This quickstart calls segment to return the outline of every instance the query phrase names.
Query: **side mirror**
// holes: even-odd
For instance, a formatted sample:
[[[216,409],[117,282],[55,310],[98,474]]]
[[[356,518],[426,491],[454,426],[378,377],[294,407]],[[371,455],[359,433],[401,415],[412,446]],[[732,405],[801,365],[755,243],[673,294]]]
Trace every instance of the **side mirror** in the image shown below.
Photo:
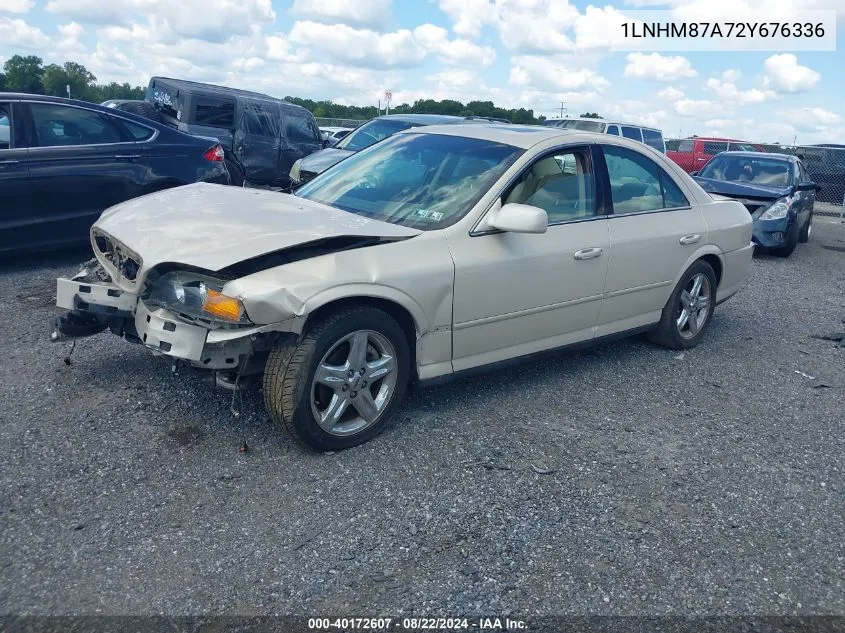
[[[800,181],[796,187],[796,191],[812,191],[817,189],[815,182],[811,181]]]
[[[546,233],[548,226],[548,216],[545,210],[534,206],[515,203],[509,203],[502,206],[488,222],[491,227],[502,231],[520,233]]]

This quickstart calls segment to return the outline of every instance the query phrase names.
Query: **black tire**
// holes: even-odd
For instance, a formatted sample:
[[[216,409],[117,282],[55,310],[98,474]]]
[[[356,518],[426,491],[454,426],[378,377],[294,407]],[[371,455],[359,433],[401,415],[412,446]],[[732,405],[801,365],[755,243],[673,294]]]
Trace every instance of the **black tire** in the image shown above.
[[[813,219],[813,211],[811,211],[809,215],[808,219],[805,225],[801,230],[799,234],[798,242],[803,243],[807,243],[809,240]]]
[[[155,105],[147,101],[131,101],[120,106],[120,110],[144,117],[158,123],[165,123],[164,119],[160,112],[156,109]]]
[[[715,306],[717,285],[716,276],[711,266],[703,260],[698,260],[691,265],[681,278],[676,286],[662,311],[661,319],[654,329],[647,334],[650,341],[657,344],[671,349],[680,350],[692,348],[699,343],[711,321]],[[684,307],[682,303],[682,295],[699,275],[706,277],[708,302],[705,317],[694,334],[689,326],[679,327],[678,320]]]
[[[789,228],[786,244],[782,247],[770,249],[772,254],[779,257],[789,257],[795,250],[799,241],[799,228],[797,218]]]
[[[230,184],[233,186],[242,187],[244,182],[244,173],[237,164],[229,159],[225,159],[224,161],[230,176]]]
[[[409,379],[411,356],[406,335],[398,324],[390,315],[376,308],[361,306],[343,309],[316,322],[297,340],[286,341],[277,345],[271,350],[266,363],[263,381],[264,401],[269,414],[278,427],[288,432],[299,442],[310,448],[321,451],[342,450],[369,441],[383,430],[403,399]],[[348,335],[362,330],[387,338],[395,351],[395,386],[385,407],[374,421],[357,432],[341,435],[328,432],[317,421],[312,405],[312,386],[317,368],[326,356]],[[374,380],[372,385],[352,388],[353,397],[357,388],[380,389],[380,381]],[[355,415],[359,415],[354,402],[349,402]]]

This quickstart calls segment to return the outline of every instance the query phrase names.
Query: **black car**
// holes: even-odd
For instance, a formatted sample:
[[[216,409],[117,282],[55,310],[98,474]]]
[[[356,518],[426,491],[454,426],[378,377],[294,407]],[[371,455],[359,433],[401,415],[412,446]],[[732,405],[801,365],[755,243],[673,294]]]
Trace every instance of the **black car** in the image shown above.
[[[54,248],[88,241],[90,227],[103,210],[123,201],[155,191],[200,181],[229,185],[229,176],[223,160],[223,151],[217,139],[191,136],[139,116],[94,104],[60,98],[26,94],[0,93],[0,252]]]
[[[791,155],[759,152],[729,151],[720,153],[713,157],[701,171],[692,173],[695,180],[709,193],[736,199],[745,205],[753,219],[753,242],[777,255],[785,257],[791,255],[799,242],[807,242],[812,228],[816,185],[810,178],[802,161]]]
[[[289,173],[293,164],[299,159],[325,147],[314,116],[307,109],[284,100],[259,93],[215,85],[162,77],[152,77],[149,82],[144,105],[126,103],[119,108],[149,116],[187,133],[213,136],[221,140],[233,185],[240,186],[245,181],[252,184],[286,188],[290,186]]]

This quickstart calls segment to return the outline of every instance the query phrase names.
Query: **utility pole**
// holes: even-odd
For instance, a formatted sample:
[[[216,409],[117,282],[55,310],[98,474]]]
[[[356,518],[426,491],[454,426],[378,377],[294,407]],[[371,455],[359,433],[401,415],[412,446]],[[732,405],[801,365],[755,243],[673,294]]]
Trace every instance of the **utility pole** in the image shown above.
[[[564,116],[564,111],[566,110],[565,106],[565,102],[561,101],[560,116],[561,120]]]

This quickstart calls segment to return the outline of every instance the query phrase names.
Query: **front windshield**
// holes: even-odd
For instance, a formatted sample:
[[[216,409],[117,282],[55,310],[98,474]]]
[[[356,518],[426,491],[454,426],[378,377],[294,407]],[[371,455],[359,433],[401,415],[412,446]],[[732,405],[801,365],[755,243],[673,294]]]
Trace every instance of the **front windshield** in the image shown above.
[[[402,130],[413,127],[412,123],[401,121],[382,119],[374,119],[358,128],[353,132],[349,134],[334,147],[351,151],[359,151],[368,147]]]
[[[489,141],[447,135],[407,133],[394,136],[365,151],[349,157],[298,189],[294,195],[367,217],[424,230],[443,228],[462,218],[522,153],[519,148]]]
[[[787,160],[768,157],[758,157],[734,155],[717,155],[697,174],[702,177],[720,181],[737,182],[744,182],[767,186],[782,188],[788,186],[789,172],[789,164]]]

